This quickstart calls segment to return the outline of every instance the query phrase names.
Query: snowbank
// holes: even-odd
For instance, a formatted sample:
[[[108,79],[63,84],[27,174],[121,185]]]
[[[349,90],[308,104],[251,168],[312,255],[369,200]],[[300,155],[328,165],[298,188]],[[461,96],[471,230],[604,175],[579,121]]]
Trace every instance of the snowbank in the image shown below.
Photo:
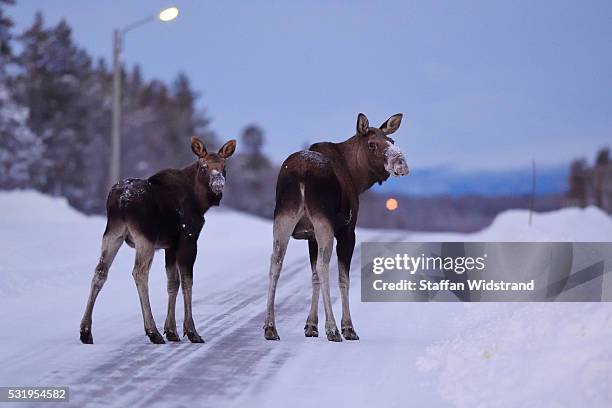
[[[453,332],[448,340],[440,344],[430,346],[425,354],[417,359],[417,367],[426,372],[437,373],[439,381],[438,389],[443,399],[458,407],[492,406],[507,407],[525,406],[542,407],[577,407],[588,406],[597,407],[612,406],[612,306],[608,304],[543,303],[537,304],[463,304],[464,312],[457,318]]]
[[[548,407],[583,406],[612,406],[612,304],[558,303],[469,303],[460,305],[462,310],[458,312],[447,340],[430,346],[417,360],[417,367],[423,372],[433,373],[438,376],[438,389],[442,398],[454,406],[463,407],[486,406],[512,407],[521,406]],[[612,241],[612,218],[596,207],[582,208],[567,208],[552,212],[533,214],[532,225],[528,224],[529,212],[524,210],[509,210],[499,215],[489,227],[479,232],[467,235],[453,234],[442,236],[438,240],[500,241]]]
[[[600,209],[596,207],[578,208],[572,207],[549,212],[533,213],[531,225],[529,223],[529,211],[521,209],[503,211],[497,216],[489,227],[477,232],[465,234],[448,232],[449,233],[413,233],[411,241],[444,241],[448,242],[459,241],[486,242],[558,242],[571,241],[594,242],[605,242],[612,241],[612,218]]]
[[[558,241],[584,241],[588,242],[599,241],[612,241],[612,218],[599,208],[594,206],[585,208],[564,208],[556,211],[541,213],[534,213],[531,226],[529,222],[529,210],[508,210],[498,215],[490,226],[477,233],[470,235],[470,239],[485,241],[547,241],[551,242]]]
[[[15,190],[11,191],[0,191],[0,214],[2,214],[0,221],[0,225],[12,224],[31,223],[50,222],[54,223],[67,222],[78,222],[83,220],[87,217],[71,207],[65,198],[53,197],[45,195],[39,192],[28,190]]]

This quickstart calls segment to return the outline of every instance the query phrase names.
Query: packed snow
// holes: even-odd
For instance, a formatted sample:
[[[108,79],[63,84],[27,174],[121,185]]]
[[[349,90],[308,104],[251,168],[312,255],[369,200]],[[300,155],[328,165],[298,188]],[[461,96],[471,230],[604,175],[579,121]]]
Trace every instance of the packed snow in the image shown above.
[[[441,343],[429,346],[426,352],[417,359],[417,367],[424,372],[437,373],[439,394],[454,406],[463,407],[485,406],[490,407],[607,407],[612,406],[612,306],[607,303],[558,303],[506,304],[467,303],[462,305],[464,309],[451,327],[449,338]]]
[[[299,157],[317,166],[322,167],[329,164],[329,159],[320,153],[316,151],[304,150],[299,152]]]
[[[305,242],[291,242],[279,283],[276,315],[281,342],[265,342],[262,329],[271,241],[271,222],[221,208],[210,211],[200,239],[194,279],[194,320],[206,344],[194,345],[185,340],[177,344],[151,345],[144,333],[138,298],[132,276],[133,250],[125,246],[120,250],[93,312],[94,346],[81,345],[78,338],[79,325],[97,258],[105,222],[104,217],[87,217],[71,209],[65,201],[28,191],[0,192],[0,246],[0,319],[4,330],[0,334],[0,386],[71,386],[70,406],[283,406],[308,407],[325,404],[336,406],[555,406],[612,406],[612,304],[538,303],[360,303],[359,247],[355,252],[351,277],[352,317],[361,340],[356,342],[329,343],[324,337],[306,339],[302,333],[310,301],[310,270]],[[500,215],[491,226],[476,234],[440,234],[393,231],[358,230],[357,241],[612,241],[612,219],[595,207],[534,214],[531,225],[527,211],[509,211]],[[162,253],[157,254],[150,273],[151,304],[158,328],[163,327],[167,297]],[[332,293],[337,321],[340,317],[336,264],[332,268]],[[177,302],[177,323],[182,325],[182,301]],[[320,307],[319,330],[325,318]]]

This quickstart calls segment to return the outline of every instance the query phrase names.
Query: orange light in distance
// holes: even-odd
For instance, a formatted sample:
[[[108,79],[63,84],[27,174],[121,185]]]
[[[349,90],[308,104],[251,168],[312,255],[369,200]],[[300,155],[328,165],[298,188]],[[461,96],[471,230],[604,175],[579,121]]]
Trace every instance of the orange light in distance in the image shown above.
[[[392,211],[396,210],[398,207],[398,201],[394,198],[388,198],[386,202],[386,206],[387,210]]]

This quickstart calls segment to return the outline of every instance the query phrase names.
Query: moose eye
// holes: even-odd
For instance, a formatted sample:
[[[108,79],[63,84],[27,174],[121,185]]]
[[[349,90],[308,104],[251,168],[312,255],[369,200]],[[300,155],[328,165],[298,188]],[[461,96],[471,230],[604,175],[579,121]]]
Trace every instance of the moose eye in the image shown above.
[[[376,143],[374,142],[368,142],[368,146],[370,150],[376,150]]]

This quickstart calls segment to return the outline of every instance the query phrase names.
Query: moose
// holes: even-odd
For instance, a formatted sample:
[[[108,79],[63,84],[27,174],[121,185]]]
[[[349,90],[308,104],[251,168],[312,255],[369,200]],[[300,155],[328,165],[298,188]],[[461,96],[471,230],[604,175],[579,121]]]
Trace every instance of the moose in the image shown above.
[[[329,280],[329,268],[334,237],[337,242],[336,250],[339,270],[339,283],[342,305],[341,335],[347,340],[359,340],[353,325],[349,307],[349,271],[355,244],[355,230],[359,206],[359,195],[376,183],[381,184],[391,176],[406,176],[409,171],[404,155],[389,136],[399,129],[402,118],[401,112],[392,116],[378,128],[370,127],[366,116],[359,112],[355,135],[340,143],[324,142],[314,144],[307,150],[294,153],[285,160],[280,170],[276,187],[276,203],[273,226],[273,251],[270,262],[268,294],[264,325],[264,337],[268,340],[280,340],[275,324],[274,303],[277,284],[290,237],[301,240],[308,240],[309,254],[312,277],[312,300],[304,331],[306,337],[318,337],[318,302],[320,289],[322,293],[326,320],[325,331],[329,341],[339,342],[343,339],[338,331],[331,304]]]
[[[168,303],[167,316],[164,327],[164,333],[168,341],[180,341],[176,328],[175,307],[178,291],[181,286],[184,302],[184,315],[183,332],[193,344],[204,342],[196,330],[192,315],[192,299],[193,267],[197,252],[197,240],[204,224],[204,215],[211,206],[218,206],[222,197],[226,173],[225,162],[235,151],[237,141],[231,140],[224,144],[217,153],[208,153],[202,141],[192,136],[191,147],[198,160],[184,169],[165,169],[147,179],[127,179],[113,185],[107,199],[107,223],[102,240],[101,255],[93,276],[89,297],[80,327],[80,340],[86,344],[93,344],[93,338],[91,328],[94,303],[107,278],[109,269],[123,241],[136,250],[135,262],[132,273],[138,290],[146,334],[153,344],[165,343],[156,326],[149,303],[148,276],[155,250],[164,249],[167,280]]]

